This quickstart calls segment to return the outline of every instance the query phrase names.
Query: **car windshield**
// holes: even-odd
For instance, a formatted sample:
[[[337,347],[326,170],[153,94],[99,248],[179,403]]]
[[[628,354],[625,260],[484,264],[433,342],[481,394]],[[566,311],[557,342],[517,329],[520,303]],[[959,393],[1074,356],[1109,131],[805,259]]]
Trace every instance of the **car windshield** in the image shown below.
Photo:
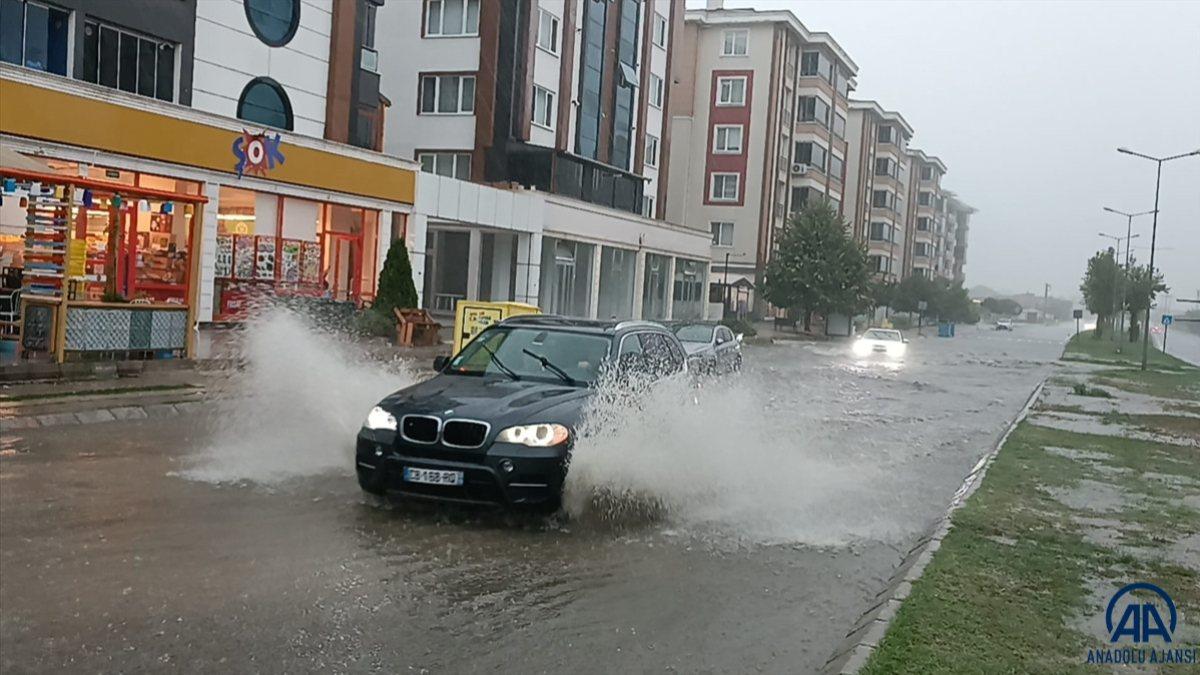
[[[868,330],[864,336],[867,339],[886,341],[900,341],[901,337],[899,333],[895,331],[883,330]]]
[[[595,380],[608,353],[611,339],[606,336],[567,331],[525,327],[498,327],[487,330],[466,346],[450,363],[446,373],[460,375],[497,375],[560,382],[564,379],[551,368],[544,367],[538,357],[544,357],[548,363],[559,368],[578,383],[589,383]]]
[[[675,333],[679,340],[683,342],[704,343],[711,343],[713,334],[714,327],[705,325],[694,324],[681,326],[675,329]]]

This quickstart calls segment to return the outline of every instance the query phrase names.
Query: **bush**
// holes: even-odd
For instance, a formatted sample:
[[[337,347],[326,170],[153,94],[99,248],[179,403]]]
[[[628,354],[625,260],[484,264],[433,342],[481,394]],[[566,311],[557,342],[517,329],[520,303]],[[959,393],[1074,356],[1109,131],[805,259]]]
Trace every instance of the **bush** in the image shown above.
[[[906,330],[911,329],[914,325],[910,317],[903,315],[894,315],[888,318],[892,323],[894,328],[898,330]]]
[[[368,336],[390,338],[394,337],[395,331],[395,322],[392,316],[383,314],[379,310],[372,308],[360,311],[355,314],[352,323],[353,331],[359,334]]]
[[[394,322],[393,308],[417,308],[417,293],[413,282],[411,265],[404,240],[399,239],[391,242],[380,276],[378,290],[373,306],[382,316],[390,318]]]
[[[746,320],[734,317],[721,319],[721,324],[727,326],[730,330],[736,334],[740,333],[747,337],[753,337],[758,334],[752,323]]]
[[[1102,389],[1089,387],[1085,384],[1081,383],[1076,383],[1073,387],[1073,393],[1076,395],[1103,398],[1112,398],[1112,395]]]

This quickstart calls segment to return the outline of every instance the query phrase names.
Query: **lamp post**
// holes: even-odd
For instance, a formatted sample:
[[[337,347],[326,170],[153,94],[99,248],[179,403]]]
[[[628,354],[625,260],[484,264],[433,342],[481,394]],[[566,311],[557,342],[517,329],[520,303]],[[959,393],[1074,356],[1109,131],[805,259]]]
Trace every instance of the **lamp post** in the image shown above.
[[[1126,241],[1125,264],[1125,269],[1126,275],[1128,274],[1130,258],[1131,239],[1141,236],[1137,234],[1129,234],[1125,237],[1120,237],[1099,232],[1099,236],[1112,239],[1116,242],[1116,256],[1119,257],[1120,253],[1120,241]],[[1120,302],[1117,313],[1120,315],[1120,328],[1114,332],[1111,341],[1115,341],[1117,332],[1123,335],[1124,331],[1124,312],[1126,297],[1126,284],[1124,278],[1119,281],[1121,290],[1120,297]],[[1118,345],[1117,351],[1120,352],[1120,346]]]
[[[1127,217],[1127,222],[1125,268],[1126,276],[1130,268],[1130,255],[1131,245],[1130,240],[1138,235],[1131,235],[1131,228],[1132,218],[1153,213],[1155,211],[1145,211],[1137,213],[1128,213],[1105,206],[1102,210]],[[1122,301],[1120,315],[1120,332],[1123,336],[1125,325],[1125,312],[1124,308],[1125,300],[1125,285],[1123,280],[1122,285]]]
[[[1153,213],[1152,233],[1149,268],[1149,278],[1152,290],[1154,275],[1154,259],[1156,239],[1157,220],[1161,182],[1162,163],[1190,156],[1200,156],[1200,149],[1167,157],[1160,158],[1136,152],[1124,147],[1118,147],[1118,152],[1156,162],[1157,166],[1155,199]],[[1141,370],[1145,371],[1147,367],[1150,317],[1150,303],[1148,297],[1143,330],[1143,352],[1141,366]]]

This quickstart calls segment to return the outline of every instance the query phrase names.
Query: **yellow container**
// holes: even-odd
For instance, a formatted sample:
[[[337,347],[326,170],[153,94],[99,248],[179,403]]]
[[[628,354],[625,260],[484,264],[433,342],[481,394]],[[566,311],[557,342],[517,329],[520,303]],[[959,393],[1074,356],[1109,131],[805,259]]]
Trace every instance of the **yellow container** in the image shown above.
[[[456,354],[478,334],[487,327],[504,319],[515,316],[542,313],[538,307],[522,303],[510,302],[488,302],[460,300],[457,304],[454,331],[453,354]]]

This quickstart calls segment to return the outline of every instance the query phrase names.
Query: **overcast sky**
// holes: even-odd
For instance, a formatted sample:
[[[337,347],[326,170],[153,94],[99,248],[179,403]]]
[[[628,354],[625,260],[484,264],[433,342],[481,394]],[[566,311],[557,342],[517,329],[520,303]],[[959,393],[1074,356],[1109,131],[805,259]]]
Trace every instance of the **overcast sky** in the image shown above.
[[[1052,284],[1051,294],[1075,297],[1088,256],[1113,243],[1098,236],[1099,231],[1124,236],[1125,218],[1102,212],[1103,205],[1132,213],[1153,209],[1155,163],[1116,153],[1118,145],[1159,157],[1200,149],[1200,2],[857,2],[850,0],[726,0],[726,8],[790,9],[811,30],[830,32],[860,67],[853,98],[868,98],[902,114],[916,130],[912,145],[941,158],[949,168],[943,183],[980,211],[972,219],[965,285],[983,284],[1006,292],[1041,292],[1043,283]],[[1174,294],[1200,296],[1200,156],[1164,163],[1156,260]],[[1134,219],[1134,256],[1149,259],[1150,216]],[[688,0],[688,8],[704,8],[704,0]]]

